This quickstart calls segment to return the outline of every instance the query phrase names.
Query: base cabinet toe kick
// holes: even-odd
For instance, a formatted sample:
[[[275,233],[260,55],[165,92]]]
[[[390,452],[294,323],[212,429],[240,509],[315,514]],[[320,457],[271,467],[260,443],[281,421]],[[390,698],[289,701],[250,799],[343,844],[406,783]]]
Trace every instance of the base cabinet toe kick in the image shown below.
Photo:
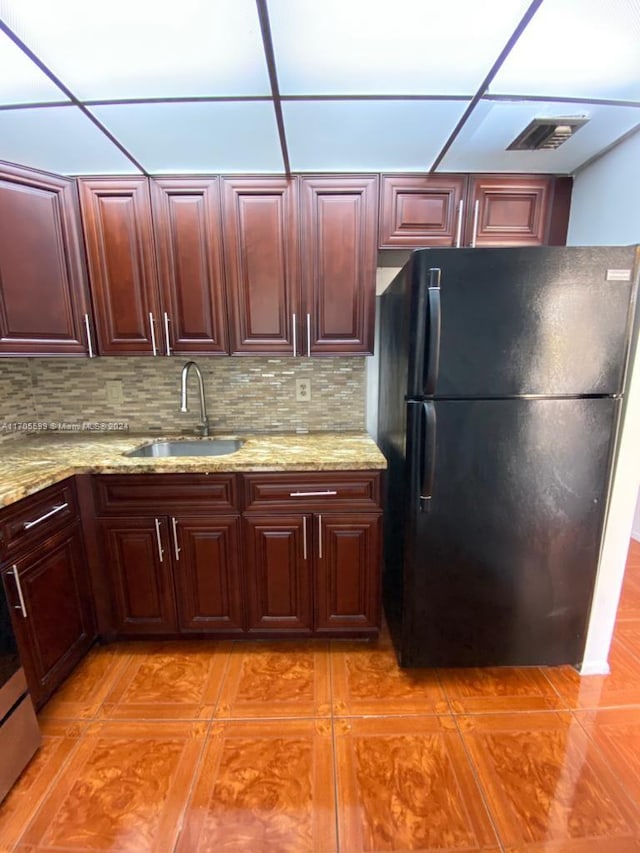
[[[295,636],[376,637],[381,622],[381,471],[342,471],[245,474],[208,474],[94,475],[93,484],[98,563],[94,585],[110,595],[110,608],[103,609],[97,630],[107,638],[202,636],[262,638]]]

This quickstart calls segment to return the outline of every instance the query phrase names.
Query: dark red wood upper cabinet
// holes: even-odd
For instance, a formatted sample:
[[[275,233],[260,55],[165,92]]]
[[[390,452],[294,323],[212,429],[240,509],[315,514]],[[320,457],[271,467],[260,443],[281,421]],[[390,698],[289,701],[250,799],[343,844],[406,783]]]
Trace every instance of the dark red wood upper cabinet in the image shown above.
[[[201,179],[172,178],[151,180],[152,203],[162,307],[164,343],[173,353],[186,355],[196,353],[216,355],[228,353],[227,323],[224,284],[219,186],[217,178]]]
[[[466,219],[466,245],[483,246],[545,245],[547,240],[551,201],[553,196],[553,178],[542,176],[479,176],[471,176],[469,188],[469,201]]]
[[[376,176],[354,177],[306,177],[301,179],[302,244],[301,249],[302,295],[306,320],[303,324],[305,339],[303,350],[304,355],[338,355],[371,354],[373,350],[375,296],[377,195],[378,181]]]
[[[379,248],[394,248],[424,246],[451,247],[462,241],[463,211],[462,203],[466,192],[467,176],[450,174],[439,176],[413,176],[383,175],[381,181]]]
[[[297,185],[295,179],[267,178],[230,178],[222,180],[223,224],[224,249],[230,322],[231,354],[271,355],[292,355],[298,346],[294,339],[295,316],[298,312],[299,277],[298,272],[297,204]]]
[[[149,187],[146,178],[83,178],[78,180],[99,349],[102,355],[146,355],[161,354],[166,350],[158,297]]]
[[[87,281],[84,255],[82,245],[76,191],[72,180],[6,164],[0,164],[0,329],[0,355],[45,355],[84,356],[89,353],[85,316],[88,312]]]

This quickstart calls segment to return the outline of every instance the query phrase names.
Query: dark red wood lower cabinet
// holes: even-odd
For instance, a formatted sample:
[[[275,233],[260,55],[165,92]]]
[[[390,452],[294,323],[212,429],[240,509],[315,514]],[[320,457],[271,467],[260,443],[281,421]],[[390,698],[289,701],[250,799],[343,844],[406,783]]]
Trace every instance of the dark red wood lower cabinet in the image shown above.
[[[36,707],[41,707],[82,658],[95,639],[95,629],[80,526],[76,524],[50,538],[37,550],[29,553],[3,570],[3,579],[13,618],[13,622],[21,657],[31,694]],[[18,595],[18,582],[22,598]]]
[[[172,578],[172,564],[168,538],[166,518],[135,517],[101,520],[100,525],[102,533],[105,564],[111,583],[115,614],[115,626],[117,633],[126,635],[175,633],[177,629],[176,611]]]
[[[379,576],[381,537],[381,514],[349,514],[345,515],[318,515],[316,524],[317,544],[315,582],[315,631],[328,632],[376,628],[380,622],[380,599]]]
[[[296,515],[245,516],[244,524],[247,591],[248,629],[261,631],[265,629],[287,632],[310,632],[312,628],[310,528],[310,516]]]
[[[242,632],[244,628],[243,603],[243,591],[240,554],[240,516],[236,515],[213,517],[171,517],[170,522],[173,529],[173,569],[178,612],[178,623],[181,631],[209,631]]]

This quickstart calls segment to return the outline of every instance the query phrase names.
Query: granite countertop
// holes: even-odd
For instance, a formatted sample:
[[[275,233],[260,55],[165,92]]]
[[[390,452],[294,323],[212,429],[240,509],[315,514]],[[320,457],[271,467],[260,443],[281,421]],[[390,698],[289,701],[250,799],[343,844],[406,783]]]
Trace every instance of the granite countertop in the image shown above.
[[[71,434],[54,433],[31,435],[2,442],[0,460],[0,508],[76,474],[89,473],[171,473],[358,470],[386,469],[386,461],[373,440],[366,433],[326,432],[304,434],[236,435],[216,435],[215,438],[240,438],[245,442],[237,452],[220,456],[187,456],[163,458],[131,458],[123,454],[151,441],[188,437],[175,435],[163,436],[116,432]],[[195,442],[206,440],[190,436]]]

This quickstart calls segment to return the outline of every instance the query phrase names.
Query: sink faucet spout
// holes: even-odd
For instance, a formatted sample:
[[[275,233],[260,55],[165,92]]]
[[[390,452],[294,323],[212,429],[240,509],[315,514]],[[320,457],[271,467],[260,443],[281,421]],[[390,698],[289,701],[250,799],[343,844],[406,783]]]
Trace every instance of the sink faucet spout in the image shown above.
[[[210,433],[210,426],[206,406],[203,377],[197,364],[193,361],[187,361],[182,369],[181,380],[181,403],[180,412],[188,412],[187,382],[190,369],[194,368],[198,382],[200,403],[200,412],[201,416],[200,431],[201,435],[207,437]]]

